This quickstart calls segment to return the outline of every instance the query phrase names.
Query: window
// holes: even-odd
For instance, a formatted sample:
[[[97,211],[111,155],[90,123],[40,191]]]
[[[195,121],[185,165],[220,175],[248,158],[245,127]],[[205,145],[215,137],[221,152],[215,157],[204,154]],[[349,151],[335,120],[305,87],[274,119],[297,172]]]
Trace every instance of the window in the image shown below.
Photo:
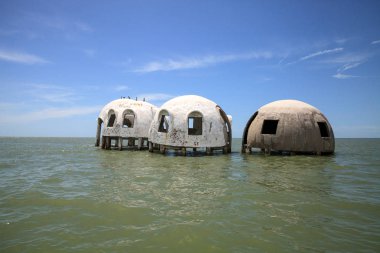
[[[134,127],[134,123],[135,115],[133,111],[132,110],[128,110],[124,113],[123,122],[123,128],[132,128]]]
[[[113,127],[116,117],[115,113],[112,111],[111,110],[110,115],[108,121],[107,127]]]
[[[191,112],[188,118],[188,135],[202,135],[202,114],[198,112]]]
[[[327,124],[326,122],[317,122],[319,127],[321,137],[329,137],[329,133],[328,129]]]
[[[278,122],[280,120],[264,120],[262,128],[261,134],[270,134],[274,135],[276,134]]]
[[[162,132],[167,133],[169,128],[170,117],[166,111],[160,113],[160,122],[158,132]]]

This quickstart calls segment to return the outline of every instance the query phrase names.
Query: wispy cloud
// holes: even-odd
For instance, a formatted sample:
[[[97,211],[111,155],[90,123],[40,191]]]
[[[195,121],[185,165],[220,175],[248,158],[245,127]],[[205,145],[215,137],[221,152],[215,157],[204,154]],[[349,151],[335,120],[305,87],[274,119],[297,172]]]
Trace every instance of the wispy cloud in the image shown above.
[[[361,65],[362,64],[364,63],[362,62],[351,62],[353,63],[348,63],[343,65],[343,66],[336,71],[341,72],[343,72],[348,70],[351,69],[355,68]]]
[[[27,91],[31,96],[39,100],[40,100],[52,103],[71,103],[80,99],[79,98],[74,91],[70,88],[55,85],[39,84],[33,84],[29,86],[32,87]]]
[[[377,40],[373,41],[370,43],[374,45],[375,44],[379,44],[380,42],[380,40]]]
[[[118,85],[120,86],[116,86],[115,89],[117,91],[122,91],[127,90],[130,88],[128,86],[122,85]]]
[[[140,99],[144,99],[149,102],[154,101],[163,101],[168,100],[174,97],[174,95],[163,93],[148,93],[144,94],[139,94],[137,97]]]
[[[63,31],[71,31],[88,32],[92,32],[93,28],[88,24],[80,20],[75,20],[65,17],[60,16],[44,15],[43,14],[30,12],[25,15],[25,17],[26,21],[36,23],[43,26],[56,30]]]
[[[341,79],[357,78],[361,76],[355,75],[351,75],[344,73],[350,70],[351,70],[360,66],[366,62],[367,62],[371,55],[367,53],[349,53],[347,54],[341,55],[338,57],[331,58],[324,62],[326,63],[333,64],[338,64],[342,66],[337,69],[335,76],[334,74],[333,76],[334,78]]]
[[[316,52],[305,56],[300,58],[298,61],[301,61],[308,60],[315,57],[324,55],[334,53],[343,51],[343,48],[333,48],[335,49],[330,49]]]
[[[261,52],[252,52],[240,54],[233,54],[211,55],[201,57],[185,58],[175,60],[171,59],[160,61],[156,61],[150,62],[139,68],[133,72],[146,73],[160,71],[169,71],[185,69],[189,69],[200,68],[218,64],[230,62],[243,60],[262,59],[268,59],[273,57],[273,54],[270,52],[263,51]]]
[[[340,44],[344,44],[349,40],[346,38],[336,38],[334,41],[335,43]]]
[[[49,61],[41,57],[31,54],[24,53],[11,51],[4,50],[0,50],[0,60],[18,63],[27,64],[31,64],[29,65],[36,64],[43,64],[50,63]]]
[[[337,74],[333,75],[334,78],[339,79],[347,79],[360,77],[358,76],[350,75],[339,73],[335,73]]]
[[[64,118],[91,114],[99,112],[103,106],[84,106],[82,107],[58,108],[53,107],[27,113],[21,113],[17,115],[12,114],[12,115],[3,114],[0,118],[0,124],[7,124],[25,122],[37,121],[56,118]]]

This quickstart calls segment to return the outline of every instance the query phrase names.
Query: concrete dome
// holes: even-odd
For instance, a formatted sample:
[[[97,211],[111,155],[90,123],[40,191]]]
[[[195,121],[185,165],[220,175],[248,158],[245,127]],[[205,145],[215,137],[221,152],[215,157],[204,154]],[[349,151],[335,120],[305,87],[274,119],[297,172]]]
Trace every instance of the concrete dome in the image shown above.
[[[148,138],[149,132],[149,127],[158,107],[144,101],[137,101],[135,100],[122,98],[112,101],[103,107],[98,117],[97,145],[99,145],[100,131],[103,137],[110,137],[122,141],[123,138]],[[104,122],[103,130],[101,131],[101,127]]]
[[[174,98],[163,104],[157,111],[150,128],[150,132],[149,141],[156,145],[160,145],[161,150],[167,148],[177,149],[182,148],[211,148],[215,149],[220,148],[227,148],[223,151],[229,152],[231,145],[231,123],[229,118],[217,104],[210,100],[200,96],[192,95],[187,95]]]
[[[253,148],[259,148],[268,152],[283,152],[298,153],[321,154],[330,154],[334,152],[335,146],[335,141],[332,128],[326,117],[316,108],[304,102],[295,100],[280,100],[267,104],[257,110],[249,120],[244,130],[242,141],[242,152],[249,151]]]

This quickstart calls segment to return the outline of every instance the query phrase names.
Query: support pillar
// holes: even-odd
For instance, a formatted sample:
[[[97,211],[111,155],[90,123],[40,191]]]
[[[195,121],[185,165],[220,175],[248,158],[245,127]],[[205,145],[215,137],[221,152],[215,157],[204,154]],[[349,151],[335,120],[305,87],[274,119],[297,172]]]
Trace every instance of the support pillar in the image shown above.
[[[95,146],[96,146],[98,147],[100,143],[101,127],[102,122],[98,119],[97,129],[96,136],[96,141]]]
[[[138,150],[141,150],[142,149],[143,139],[144,138],[140,137],[138,139]]]
[[[120,151],[122,150],[122,146],[123,138],[121,137],[119,137],[118,142],[118,147]]]
[[[160,145],[159,150],[160,148],[160,153],[163,154],[165,154],[165,146],[164,145]]]
[[[106,148],[106,137],[104,136],[102,136],[101,148],[104,149]]]
[[[149,141],[148,142],[148,148],[149,152],[153,152],[153,143]]]

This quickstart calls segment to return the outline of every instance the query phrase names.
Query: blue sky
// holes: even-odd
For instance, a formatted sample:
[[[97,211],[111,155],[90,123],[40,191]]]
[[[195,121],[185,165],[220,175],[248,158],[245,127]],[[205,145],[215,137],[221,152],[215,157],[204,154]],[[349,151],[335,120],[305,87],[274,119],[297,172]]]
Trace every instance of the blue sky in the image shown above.
[[[248,119],[258,108],[272,101],[282,99],[298,99],[317,107],[327,116],[333,127],[336,137],[380,137],[380,1],[159,1],[28,1],[6,0],[0,3],[0,136],[95,136],[97,116],[103,105],[122,96],[145,98],[150,102],[159,106],[170,98],[180,95],[197,94],[215,101],[229,114],[233,116],[233,137],[240,137]]]

